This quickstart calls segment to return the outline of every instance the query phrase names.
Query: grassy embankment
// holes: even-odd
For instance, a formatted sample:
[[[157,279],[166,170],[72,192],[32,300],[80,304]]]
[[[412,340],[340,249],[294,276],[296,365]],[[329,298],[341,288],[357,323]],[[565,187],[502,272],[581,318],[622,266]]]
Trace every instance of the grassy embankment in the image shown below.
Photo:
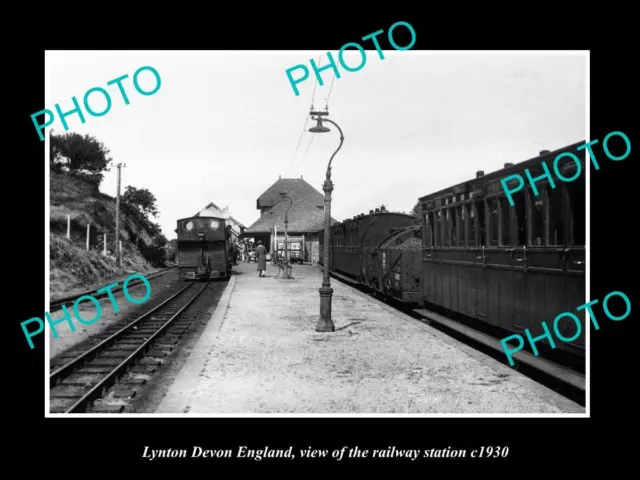
[[[120,220],[120,232],[122,243],[122,268],[118,268],[115,263],[115,225],[116,203],[114,198],[100,192],[97,186],[78,178],[63,174],[51,172],[50,187],[50,294],[52,299],[106,286],[125,277],[134,272],[146,274],[156,270],[143,256],[140,249],[150,246],[153,240],[150,235],[140,223],[121,211]],[[71,240],[67,239],[67,214],[71,215]],[[90,224],[90,250],[86,251],[86,240],[87,224]],[[107,256],[103,255],[103,233],[107,233]]]

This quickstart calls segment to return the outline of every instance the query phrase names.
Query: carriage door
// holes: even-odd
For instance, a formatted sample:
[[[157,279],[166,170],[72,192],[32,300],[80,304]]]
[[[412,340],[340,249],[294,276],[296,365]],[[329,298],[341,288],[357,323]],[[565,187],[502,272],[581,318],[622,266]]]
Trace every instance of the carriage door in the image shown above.
[[[434,219],[434,211],[430,211],[425,216],[425,234],[423,240],[423,257],[422,280],[423,285],[422,289],[425,299],[429,301],[435,301],[434,281],[435,281],[434,269],[435,263],[434,251],[436,234]]]
[[[528,247],[528,231],[532,228],[527,226],[527,211],[531,212],[530,199],[526,196],[524,191],[520,191],[513,194],[514,206],[509,208],[510,214],[511,233],[513,241],[513,247],[511,251],[512,287],[513,285],[512,306],[510,325],[520,330],[524,330],[532,319],[530,317],[530,302],[529,257],[532,249]],[[528,222],[533,224],[533,218]]]
[[[487,319],[487,294],[488,296],[486,265],[488,252],[486,251],[487,241],[487,228],[485,212],[485,200],[481,197],[473,203],[472,215],[476,217],[469,220],[475,221],[477,241],[475,247],[475,261],[474,265],[475,283],[475,289],[474,293],[475,299],[475,315],[481,319]]]

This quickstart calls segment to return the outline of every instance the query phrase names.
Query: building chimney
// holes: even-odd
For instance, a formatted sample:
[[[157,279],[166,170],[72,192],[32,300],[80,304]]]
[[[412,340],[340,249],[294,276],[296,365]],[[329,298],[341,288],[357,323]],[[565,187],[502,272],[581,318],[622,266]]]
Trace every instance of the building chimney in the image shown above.
[[[279,175],[279,179],[281,179],[281,175]]]
[[[380,208],[376,208],[375,211],[377,213],[381,212],[380,211]]]
[[[540,156],[541,156],[551,153],[551,151],[547,150],[541,150],[540,152]]]
[[[303,175],[301,175],[301,179],[303,179]]]
[[[476,174],[476,178],[479,178],[484,176],[484,171],[477,171]]]
[[[385,206],[383,205],[382,205],[380,210],[383,212],[387,211],[386,210]]]
[[[370,210],[369,213],[369,214],[373,214],[374,212],[374,210]]]
[[[515,164],[511,163],[508,162],[504,164],[504,168],[508,168],[513,166]]]

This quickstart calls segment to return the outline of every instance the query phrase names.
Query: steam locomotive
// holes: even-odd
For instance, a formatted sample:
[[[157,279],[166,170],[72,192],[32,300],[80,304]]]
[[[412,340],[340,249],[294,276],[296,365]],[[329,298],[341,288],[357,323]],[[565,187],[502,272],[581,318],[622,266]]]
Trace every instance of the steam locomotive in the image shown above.
[[[177,220],[177,251],[179,279],[184,280],[207,280],[215,278],[228,278],[232,270],[232,263],[229,253],[230,226],[227,226],[224,218],[197,216]]]

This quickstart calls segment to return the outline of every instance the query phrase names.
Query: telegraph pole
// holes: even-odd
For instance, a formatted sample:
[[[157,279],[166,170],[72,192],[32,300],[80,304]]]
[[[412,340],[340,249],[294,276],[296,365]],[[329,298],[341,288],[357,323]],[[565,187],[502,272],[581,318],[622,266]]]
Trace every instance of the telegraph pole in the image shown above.
[[[121,175],[121,169],[122,163],[117,163],[117,185],[116,208],[116,219],[115,242],[115,248],[116,264],[119,268],[121,266],[120,249],[119,235],[120,221],[120,197]]]

